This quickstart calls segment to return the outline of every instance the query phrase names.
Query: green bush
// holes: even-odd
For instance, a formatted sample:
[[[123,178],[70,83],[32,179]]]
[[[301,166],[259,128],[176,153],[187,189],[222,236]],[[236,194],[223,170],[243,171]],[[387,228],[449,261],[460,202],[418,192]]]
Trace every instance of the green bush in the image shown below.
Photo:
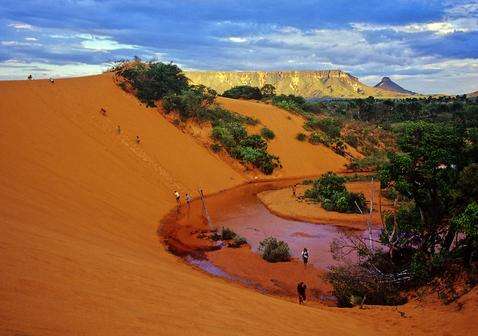
[[[228,228],[222,227],[221,234],[221,235],[222,240],[230,240],[234,239],[237,235],[234,231]]]
[[[261,129],[261,135],[266,139],[267,139],[271,140],[275,138],[275,135],[273,131],[268,128],[265,127]]]
[[[259,135],[252,135],[248,136],[240,142],[240,146],[245,147],[251,147],[256,149],[265,150],[266,150],[268,146],[266,141]]]
[[[243,236],[236,235],[228,245],[230,247],[237,248],[243,245],[247,244],[247,242],[246,238],[242,237]]]
[[[221,145],[217,143],[213,143],[211,146],[211,150],[215,153],[217,153],[221,151],[222,147]]]
[[[276,88],[271,84],[265,84],[260,90],[263,98],[269,98],[275,96],[275,94]]]
[[[325,142],[323,141],[325,141],[323,136],[315,132],[312,132],[309,137],[309,141],[310,143],[315,145],[320,144]]]
[[[242,86],[237,86],[227,90],[222,94],[222,96],[230,98],[239,99],[239,98],[246,99],[251,99],[258,100],[262,99],[262,94],[260,89],[259,88],[246,85],[240,85]]]
[[[329,118],[319,119],[317,127],[320,129],[331,138],[336,138],[340,137],[341,128],[341,124],[337,119],[331,118]]]
[[[167,64],[159,62],[141,62],[138,58],[135,61],[122,63],[115,68],[116,74],[127,80],[134,89],[138,98],[149,106],[155,106],[155,101],[161,99],[165,96],[171,94],[178,94],[188,88],[188,80],[180,68],[172,63]]]
[[[298,133],[296,136],[296,138],[297,140],[302,142],[306,140],[307,137],[306,134],[302,133]]]
[[[298,113],[303,114],[305,114],[304,107],[306,103],[305,99],[303,97],[291,95],[277,95],[279,96],[274,96],[272,99],[272,104],[279,107],[289,111]]]
[[[259,243],[259,247],[258,249],[261,254],[263,259],[269,262],[283,262],[291,260],[290,250],[288,245],[285,241],[280,241],[273,237],[268,237]]]
[[[346,178],[330,172],[323,175],[313,183],[312,188],[306,190],[304,194],[305,197],[321,203],[323,208],[329,211],[335,211],[349,213],[351,212],[360,213],[360,212],[357,206],[364,211],[366,207],[366,201],[364,195],[360,193],[356,193],[348,192],[345,187]]]

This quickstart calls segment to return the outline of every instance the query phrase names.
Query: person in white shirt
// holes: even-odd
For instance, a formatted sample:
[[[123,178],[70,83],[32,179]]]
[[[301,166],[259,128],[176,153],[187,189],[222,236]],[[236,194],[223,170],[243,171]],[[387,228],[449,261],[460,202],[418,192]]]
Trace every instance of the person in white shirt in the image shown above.
[[[309,256],[309,254],[307,248],[304,248],[302,252],[301,251],[301,255],[304,265],[306,266],[308,262]]]

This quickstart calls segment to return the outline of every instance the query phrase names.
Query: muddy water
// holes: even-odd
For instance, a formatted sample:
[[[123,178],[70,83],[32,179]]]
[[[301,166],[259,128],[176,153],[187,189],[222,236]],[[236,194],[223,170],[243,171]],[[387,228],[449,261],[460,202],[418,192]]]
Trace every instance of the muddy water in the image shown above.
[[[300,181],[301,180],[284,180],[282,181],[253,183],[234,188],[206,198],[206,205],[213,227],[219,229],[226,226],[246,238],[253,251],[257,252],[260,241],[269,236],[273,236],[288,243],[293,257],[299,258],[301,250],[305,247],[309,250],[310,263],[320,269],[325,269],[329,266],[338,263],[332,257],[330,250],[330,242],[348,229],[331,225],[323,225],[281,218],[271,213],[262,203],[256,195],[262,191],[283,188]],[[163,222],[162,236],[175,236],[169,240],[171,246],[175,242],[182,255],[188,255],[188,249],[184,249],[185,245],[191,248],[189,252],[201,250],[210,250],[214,249],[211,243],[203,239],[198,239],[192,234],[201,229],[208,229],[209,227],[204,220],[202,205],[199,200],[195,200],[188,208],[184,205],[177,212],[173,212]],[[193,262],[189,258],[189,262],[212,274],[227,278],[217,270],[210,272],[208,267],[201,267],[201,263]]]

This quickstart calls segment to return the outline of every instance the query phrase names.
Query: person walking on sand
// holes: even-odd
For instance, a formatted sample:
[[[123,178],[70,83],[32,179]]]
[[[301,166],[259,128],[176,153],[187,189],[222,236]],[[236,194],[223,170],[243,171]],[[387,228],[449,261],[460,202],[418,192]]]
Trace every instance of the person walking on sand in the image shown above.
[[[291,186],[292,192],[293,197],[296,197],[296,185],[295,184]]]
[[[303,304],[306,300],[306,289],[307,287],[305,283],[304,282],[300,282],[297,284],[297,288],[298,300],[299,304]]]
[[[301,253],[302,261],[303,259],[304,266],[308,266],[307,265],[309,257],[309,253],[307,249],[308,248],[304,248]]]
[[[103,116],[106,116],[106,110],[103,108],[102,109],[101,107],[100,112]]]
[[[188,209],[190,206],[190,202],[191,204],[192,199],[191,195],[188,193],[186,193],[185,197]]]
[[[139,144],[141,143],[141,140],[139,136],[137,134],[136,139],[136,143]]]
[[[174,195],[178,206],[180,205],[180,193],[178,191],[174,191]]]
[[[117,127],[117,133],[120,134],[121,134],[121,128],[119,124]]]

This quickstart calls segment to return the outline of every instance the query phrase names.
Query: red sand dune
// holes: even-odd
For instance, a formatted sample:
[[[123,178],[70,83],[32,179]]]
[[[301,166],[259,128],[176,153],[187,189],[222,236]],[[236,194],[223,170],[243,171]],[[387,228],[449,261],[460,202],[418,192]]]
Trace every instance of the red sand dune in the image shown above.
[[[471,335],[476,327],[476,292],[468,296],[461,311],[453,311],[454,307],[415,308],[411,305],[404,307],[412,318],[402,318],[390,308],[382,307],[367,310],[306,307],[255,292],[196,271],[165,251],[156,235],[159,220],[175,204],[171,192],[177,188],[183,193],[202,186],[209,194],[241,183],[245,180],[227,165],[162,118],[155,109],[146,109],[134,98],[117,88],[109,74],[82,78],[59,80],[52,84],[47,81],[24,81],[0,82],[0,203],[0,299],[0,335],[174,335],[178,334],[209,335],[399,335],[426,334]],[[285,173],[296,174],[318,173],[313,169],[329,165],[316,157],[295,164],[286,154],[283,159]],[[137,134],[142,138],[140,146],[133,141]],[[106,116],[99,114],[100,107],[106,108]],[[116,126],[121,125],[122,133],[117,133]]]

